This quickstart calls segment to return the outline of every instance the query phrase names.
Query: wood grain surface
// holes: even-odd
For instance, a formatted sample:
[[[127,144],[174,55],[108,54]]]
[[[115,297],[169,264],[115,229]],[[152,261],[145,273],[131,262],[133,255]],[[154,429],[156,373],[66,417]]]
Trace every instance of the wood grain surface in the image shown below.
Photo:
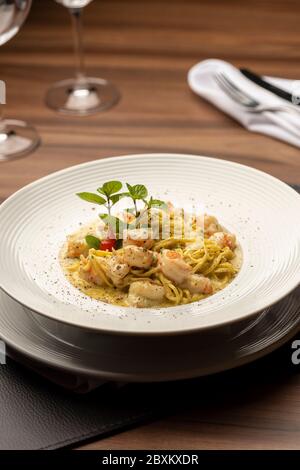
[[[101,441],[91,443],[82,447],[84,449],[141,449],[145,448],[156,449],[194,449],[205,450],[254,449],[258,450],[269,449],[300,449],[300,365],[296,366],[291,363],[291,341],[278,351],[260,360],[239,369],[208,377],[184,382],[180,384],[176,383],[163,387],[158,384],[144,390],[143,398],[156,393],[169,397],[169,409],[178,411],[167,418],[153,423]]]
[[[42,138],[42,146],[28,158],[0,164],[0,198],[5,198],[24,185],[42,176],[71,165],[99,158],[131,153],[154,152],[178,152],[210,155],[243,163],[260,169],[291,183],[300,183],[300,150],[265,136],[248,132],[233,120],[193,94],[187,87],[186,78],[189,67],[201,60],[214,57],[230,61],[235,65],[247,67],[259,73],[300,79],[300,37],[299,32],[300,2],[296,0],[185,0],[96,0],[85,10],[85,35],[87,68],[90,74],[112,80],[121,91],[122,100],[114,109],[95,116],[80,118],[62,117],[47,109],[44,104],[45,91],[53,82],[73,75],[72,38],[67,10],[50,0],[35,1],[29,18],[19,34],[7,44],[1,47],[0,62],[1,79],[6,80],[8,93],[5,116],[28,120],[36,126]],[[255,382],[255,373],[251,387],[253,393],[235,401],[219,398],[207,405],[196,406],[191,410],[146,426],[89,445],[88,448],[108,449],[143,448],[300,448],[300,382],[297,374],[286,377],[278,384],[267,385],[268,394],[259,381]]]

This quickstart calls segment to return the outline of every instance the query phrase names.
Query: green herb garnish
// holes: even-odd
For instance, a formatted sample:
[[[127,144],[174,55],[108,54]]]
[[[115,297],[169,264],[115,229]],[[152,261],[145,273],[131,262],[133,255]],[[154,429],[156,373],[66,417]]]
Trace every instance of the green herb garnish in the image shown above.
[[[122,183],[118,181],[110,181],[103,184],[104,185],[96,190],[103,196],[94,193],[86,192],[76,193],[80,198],[88,202],[100,205],[104,205],[107,209],[109,214],[111,214],[111,208],[123,197],[128,193],[118,193],[122,188]]]
[[[92,203],[102,205],[106,203],[106,200],[102,197],[96,194],[88,192],[80,192],[82,193],[77,193],[77,196],[86,201]]]
[[[140,221],[143,215],[149,211],[153,207],[165,208],[166,206],[165,202],[158,199],[155,199],[151,196],[148,200],[148,190],[144,185],[140,184],[133,185],[126,183],[128,192],[121,192],[123,186],[121,182],[115,180],[106,182],[100,187],[97,190],[98,194],[87,192],[76,193],[80,198],[91,203],[104,206],[107,210],[107,213],[102,213],[98,215],[111,229],[116,236],[117,239],[126,227],[135,228],[140,226]],[[128,225],[119,219],[111,214],[111,210],[114,205],[120,201],[124,197],[128,197],[132,199],[134,208],[127,208],[126,211],[135,215],[136,219],[133,223]],[[97,242],[100,247],[100,240],[95,237],[88,235],[89,240],[88,245],[94,248]],[[137,201],[141,201],[145,204],[140,210]]]
[[[89,248],[93,248],[97,250],[99,249],[101,242],[98,238],[92,235],[87,235],[85,238],[86,243],[88,244]]]

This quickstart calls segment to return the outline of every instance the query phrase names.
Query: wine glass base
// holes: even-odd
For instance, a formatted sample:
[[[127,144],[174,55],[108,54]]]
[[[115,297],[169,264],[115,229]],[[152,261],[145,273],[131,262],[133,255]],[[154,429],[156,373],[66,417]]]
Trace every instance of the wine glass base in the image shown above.
[[[46,96],[46,103],[48,107],[56,111],[64,114],[80,116],[94,114],[108,109],[115,105],[120,100],[120,94],[113,84],[103,79],[87,77],[80,79],[70,79],[61,81],[54,84],[49,90]]]
[[[23,121],[6,119],[1,121],[0,138],[0,162],[3,162],[27,156],[35,150],[40,145],[40,139],[35,129]]]

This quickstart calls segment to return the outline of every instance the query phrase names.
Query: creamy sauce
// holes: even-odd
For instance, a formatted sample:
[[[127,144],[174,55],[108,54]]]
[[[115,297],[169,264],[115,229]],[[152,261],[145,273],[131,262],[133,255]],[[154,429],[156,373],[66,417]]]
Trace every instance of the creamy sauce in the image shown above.
[[[73,271],[72,268],[76,269],[78,265],[79,261],[78,259],[71,259],[66,256],[67,250],[67,243],[65,243],[60,253],[59,257],[61,266],[64,273],[66,277],[73,286],[77,288],[86,295],[106,303],[113,304],[121,306],[128,306],[126,301],[127,299],[127,292],[121,290],[116,288],[112,288],[108,286],[103,287],[87,282],[80,277],[77,270]]]
[[[128,307],[128,303],[127,300],[128,294],[127,290],[122,290],[118,288],[106,286],[104,287],[85,281],[79,275],[77,268],[79,265],[79,258],[72,259],[67,257],[67,253],[68,241],[63,246],[59,254],[59,258],[62,269],[66,277],[72,285],[78,289],[84,294],[99,301],[124,307]],[[79,239],[84,238],[87,234],[95,233],[95,229],[97,226],[97,221],[88,224],[72,234],[70,236]],[[234,251],[235,257],[229,262],[239,271],[242,264],[242,251],[241,247],[238,243]],[[166,299],[166,300],[152,307],[170,307],[175,305]],[[219,290],[222,290],[230,284],[235,278],[235,275],[222,289],[214,288],[214,292],[212,295]],[[226,232],[227,229],[221,228]]]

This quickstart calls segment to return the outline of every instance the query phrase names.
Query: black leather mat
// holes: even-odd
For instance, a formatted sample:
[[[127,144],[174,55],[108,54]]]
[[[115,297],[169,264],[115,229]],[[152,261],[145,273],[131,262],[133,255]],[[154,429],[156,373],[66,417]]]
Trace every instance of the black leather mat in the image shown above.
[[[165,413],[175,413],[186,407],[192,407],[193,403],[201,401],[208,406],[218,398],[221,389],[223,402],[228,395],[230,401],[255,387],[256,392],[274,381],[274,385],[288,376],[299,372],[299,367],[291,363],[291,340],[286,345],[267,357],[246,366],[214,376],[174,383],[148,384],[130,384],[118,389],[107,384],[85,395],[75,394],[51,383],[41,376],[9,359],[5,365],[0,365],[0,449],[56,449],[64,447],[73,447],[81,443],[94,438],[99,439],[160,417]],[[299,334],[296,339],[300,339]]]
[[[56,449],[77,446],[88,441],[103,438],[169,414],[176,414],[184,410],[202,409],[205,422],[210,414],[214,415],[220,404],[229,412],[235,403],[251,403],[255,398],[267,396],[286,384],[294,382],[298,388],[300,383],[292,378],[300,373],[300,364],[293,364],[291,358],[293,351],[292,346],[294,339],[300,340],[300,332],[295,338],[273,353],[248,365],[222,373],[206,377],[177,382],[145,384],[129,384],[119,389],[114,389],[109,385],[105,385],[87,394],[78,395],[57,386],[30,370],[8,359],[8,364],[0,366],[0,450],[39,449]]]
[[[9,359],[7,365],[0,365],[0,449],[54,449],[71,445],[96,435],[105,436],[113,432],[120,431],[135,424],[143,422],[153,416],[153,408],[147,406],[147,402],[133,401],[126,390],[113,390],[110,385],[105,385],[94,391],[83,395],[75,394],[51,383],[37,374]]]

